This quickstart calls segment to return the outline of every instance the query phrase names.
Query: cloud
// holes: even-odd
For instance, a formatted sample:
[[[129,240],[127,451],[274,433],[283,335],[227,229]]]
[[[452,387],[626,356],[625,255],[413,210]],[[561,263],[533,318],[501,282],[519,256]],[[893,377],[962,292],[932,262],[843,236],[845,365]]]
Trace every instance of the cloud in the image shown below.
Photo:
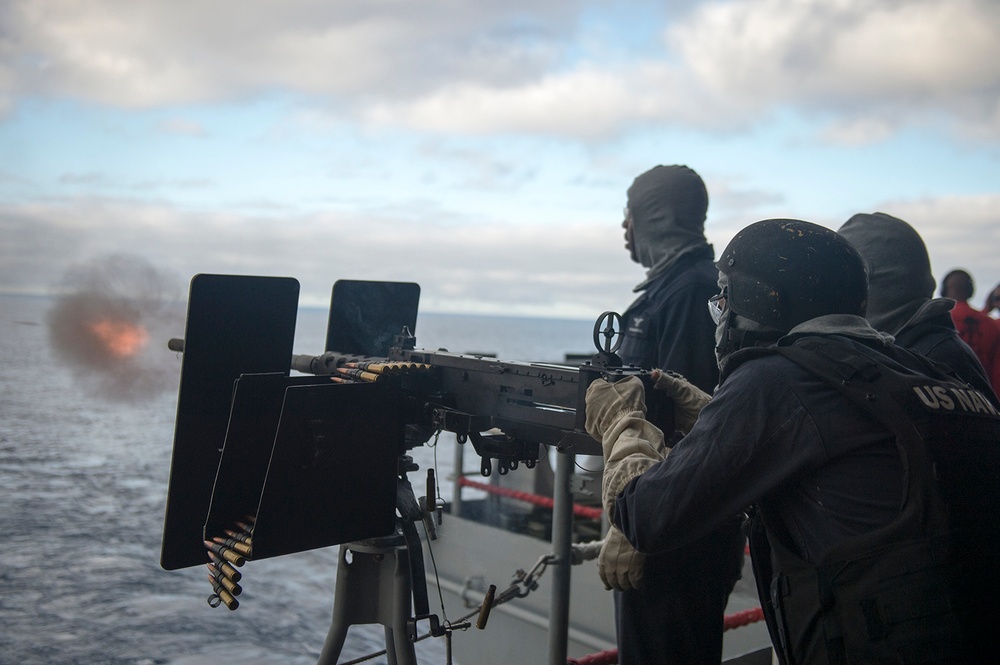
[[[363,119],[374,125],[399,125],[423,131],[452,132],[480,135],[497,133],[545,135],[587,139],[612,138],[641,128],[673,123],[717,129],[731,129],[744,123],[740,118],[727,112],[703,93],[684,71],[671,64],[653,61],[632,63],[615,69],[583,62],[571,71],[555,73],[513,86],[499,87],[479,82],[465,82],[440,88],[412,101],[381,102],[370,105],[363,113]],[[714,105],[718,113],[705,114]]]
[[[297,0],[249,5],[233,0],[122,4],[104,1],[15,0],[2,9],[5,34],[0,62],[0,108],[10,108],[22,97],[68,97],[111,106],[139,108],[240,101],[279,91],[307,98],[315,113],[362,119],[374,125],[467,134],[549,134],[591,140],[650,126],[682,126],[731,132],[787,107],[824,115],[830,123],[825,139],[850,145],[882,140],[903,123],[930,123],[945,115],[955,131],[971,137],[1000,139],[1000,41],[1000,5],[993,0],[741,0],[689,3],[671,14],[659,51],[645,43],[632,52],[616,30],[586,33],[580,4],[567,1],[484,3]],[[174,118],[173,131],[199,132],[197,125]],[[649,10],[636,2],[636,15]]]
[[[174,276],[180,290],[186,289],[186,280],[198,273],[247,274],[296,277],[302,284],[301,303],[320,307],[328,303],[330,287],[336,279],[365,279],[419,282],[422,287],[421,306],[424,311],[501,314],[590,319],[603,310],[624,308],[633,297],[632,286],[642,279],[642,269],[628,261],[622,247],[621,229],[612,223],[560,222],[544,225],[449,219],[442,221],[429,214],[416,224],[404,207],[363,214],[333,210],[295,217],[189,211],[165,206],[101,200],[75,200],[60,204],[0,207],[0,290],[38,293],[50,291],[69,267],[128,248],[163,274]],[[1000,194],[887,201],[873,208],[906,219],[924,236],[938,278],[949,269],[963,265],[982,283],[999,280],[993,249],[1000,244]],[[717,254],[747,221],[715,220],[707,229]],[[843,220],[827,220],[835,229]]]
[[[427,311],[473,312],[590,318],[594,312],[625,305],[632,285],[641,278],[641,268],[630,263],[622,249],[621,230],[614,225],[575,223],[539,225],[438,221],[431,216],[419,225],[388,210],[368,215],[331,211],[289,218],[184,211],[164,206],[97,200],[78,200],[55,204],[0,208],[0,290],[28,293],[49,292],[69,266],[129,248],[164,273],[187,277],[200,273],[247,274],[296,277],[302,284],[302,304],[321,305],[328,303],[330,287],[336,279],[366,279],[419,282],[422,286],[422,304]]]
[[[121,3],[101,1],[21,0],[9,3],[3,12],[6,42],[0,83],[12,95],[71,96],[107,105],[138,108],[239,98],[276,88],[318,95],[366,95],[393,96],[464,78],[503,83],[540,71],[553,59],[553,45],[561,42],[571,21],[575,3],[553,0],[538,2],[516,0],[495,5],[453,3],[446,0],[429,0],[416,4],[396,0],[328,2],[324,0],[292,0],[280,3],[247,3],[236,0],[220,0],[209,3],[187,0],[165,3]]]
[[[932,269],[939,281],[950,270],[960,267],[967,269],[982,289],[990,288],[986,284],[1000,281],[1000,270],[996,265],[994,248],[1000,245],[1000,193],[968,196],[952,196],[904,201],[888,201],[879,206],[879,210],[906,220],[921,234],[930,254]]]
[[[826,118],[829,126],[819,137],[837,144],[860,145],[883,141],[904,124],[926,126],[947,118],[951,131],[969,138],[1000,139],[1000,46],[1000,5],[990,0],[890,0],[874,3],[867,0],[739,0],[732,2],[705,2],[664,29],[664,51],[606,64],[585,54],[572,67],[503,86],[487,80],[465,80],[436,88],[410,100],[381,100],[370,105],[365,117],[376,124],[397,124],[427,131],[542,133],[591,139],[612,136],[638,127],[678,125],[719,132],[742,129],[787,107]]]
[[[998,106],[1000,98],[1000,44],[994,36],[1000,31],[1000,5],[990,0],[778,0],[739,0],[735,2],[703,4],[687,21],[668,27],[667,39],[705,88],[750,112],[788,105],[843,114],[855,131],[835,130],[829,135],[852,142],[882,138],[881,125],[898,126],[901,121],[920,121],[939,112],[952,116],[956,130],[987,132],[995,139],[1000,137]],[[973,123],[961,130],[960,123]]]
[[[889,119],[866,117],[864,118],[852,118],[830,124],[821,135],[825,142],[848,146],[860,146],[869,145],[883,141],[892,135],[894,128]]]

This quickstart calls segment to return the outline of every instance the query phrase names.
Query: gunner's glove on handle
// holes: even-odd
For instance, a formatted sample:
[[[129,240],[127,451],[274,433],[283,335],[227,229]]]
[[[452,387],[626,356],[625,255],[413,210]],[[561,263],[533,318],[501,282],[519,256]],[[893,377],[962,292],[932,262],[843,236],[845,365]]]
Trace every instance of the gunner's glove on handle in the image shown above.
[[[654,388],[665,392],[673,404],[674,420],[674,427],[684,435],[689,433],[704,406],[711,400],[712,397],[692,384],[679,374],[669,371],[654,370],[653,375],[655,379]]]
[[[644,386],[638,378],[632,377],[618,382],[609,382],[605,380],[594,380],[588,388],[586,395],[586,417],[585,426],[588,433],[603,445],[605,458],[608,458],[609,448],[604,435],[622,419],[635,418],[644,418],[646,413]]]
[[[589,434],[602,444],[605,463],[602,492],[602,502],[610,522],[614,523],[614,501],[629,481],[663,459],[667,453],[662,432],[645,419],[644,385],[636,376],[613,383],[602,380],[593,381],[586,392],[586,428]]]
[[[645,555],[636,551],[617,528],[612,526],[603,542],[598,559],[598,573],[607,590],[625,591],[637,588],[642,578],[645,560]]]

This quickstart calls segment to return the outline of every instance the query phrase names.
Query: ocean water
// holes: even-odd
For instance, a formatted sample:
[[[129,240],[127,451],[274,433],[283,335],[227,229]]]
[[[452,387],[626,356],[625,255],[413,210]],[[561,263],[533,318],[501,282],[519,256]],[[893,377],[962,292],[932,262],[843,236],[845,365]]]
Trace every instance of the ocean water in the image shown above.
[[[85,350],[57,346],[53,313],[60,300],[0,295],[0,664],[180,664],[238,662],[244,665],[315,663],[322,647],[333,608],[337,547],[247,563],[240,608],[233,612],[206,604],[210,589],[203,567],[168,572],[159,568],[159,550],[169,470],[180,358],[166,349],[166,340],[183,335],[183,312],[168,310],[149,315],[150,339],[136,360],[110,372]],[[495,354],[502,359],[560,361],[566,353],[590,353],[593,322],[421,314],[416,327],[417,347]],[[325,335],[326,311],[300,311],[294,353],[320,353]],[[352,626],[341,660],[359,658],[384,648],[381,626]],[[443,436],[437,447],[412,451],[421,468],[437,464],[439,479],[451,474],[453,440]],[[445,663],[445,648],[440,639],[417,643],[419,663]],[[478,469],[478,458],[468,454],[466,470]],[[386,663],[384,655],[366,662]]]

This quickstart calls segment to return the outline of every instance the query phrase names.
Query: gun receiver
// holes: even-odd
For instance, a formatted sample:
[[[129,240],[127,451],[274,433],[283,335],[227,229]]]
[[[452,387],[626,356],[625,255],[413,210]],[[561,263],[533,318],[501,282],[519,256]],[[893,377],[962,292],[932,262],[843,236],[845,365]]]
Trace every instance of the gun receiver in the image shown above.
[[[291,368],[301,372],[345,377],[348,381],[390,383],[399,387],[404,400],[404,411],[407,424],[429,437],[436,430],[453,431],[461,442],[471,440],[478,454],[484,458],[484,470],[490,466],[490,459],[497,460],[499,473],[505,474],[523,462],[531,469],[539,458],[539,444],[553,445],[562,452],[600,454],[600,447],[577,423],[580,375],[576,367],[509,361],[437,351],[394,347],[387,358],[371,358],[331,352],[318,356],[293,356]],[[382,365],[388,369],[380,373],[366,372],[353,376],[347,372],[360,365]],[[417,435],[417,444],[427,440]]]

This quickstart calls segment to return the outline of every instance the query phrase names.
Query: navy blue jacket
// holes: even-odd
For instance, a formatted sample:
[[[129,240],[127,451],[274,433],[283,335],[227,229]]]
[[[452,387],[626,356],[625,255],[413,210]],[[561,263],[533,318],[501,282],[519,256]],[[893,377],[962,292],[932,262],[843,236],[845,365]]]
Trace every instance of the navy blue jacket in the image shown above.
[[[711,393],[718,381],[718,367],[714,349],[715,325],[708,311],[707,301],[718,292],[718,271],[713,262],[712,247],[706,246],[681,256],[673,266],[653,281],[629,307],[623,315],[623,341],[618,353],[625,363],[648,369],[668,369],[679,373],[704,391]]]
[[[973,350],[960,337],[949,313],[943,313],[913,326],[904,327],[896,336],[896,344],[919,353],[935,361],[946,365],[962,380],[992,399],[995,406],[1000,407],[1000,402],[994,392],[983,366]]]
[[[898,513],[903,485],[902,466],[891,434],[827,384],[784,357],[770,355],[742,363],[726,378],[687,436],[675,445],[666,459],[631,482],[618,499],[617,512],[624,535],[642,552],[668,552],[700,537],[758,501],[772,515],[779,515],[790,548],[805,561],[814,561],[828,547],[851,535],[865,532],[890,522]]]

